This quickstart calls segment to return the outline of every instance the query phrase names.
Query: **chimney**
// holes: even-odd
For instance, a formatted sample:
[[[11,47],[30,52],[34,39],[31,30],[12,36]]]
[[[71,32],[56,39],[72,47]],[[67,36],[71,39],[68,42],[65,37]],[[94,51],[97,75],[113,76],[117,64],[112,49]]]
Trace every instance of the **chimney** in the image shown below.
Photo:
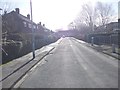
[[[39,25],[41,25],[41,22],[39,22]]]
[[[43,24],[43,27],[45,27],[45,24]]]
[[[27,18],[30,19],[30,14],[27,14]]]
[[[16,11],[19,15],[20,11],[19,8],[15,8]]]
[[[5,9],[4,14],[7,14],[7,11]]]
[[[120,23],[120,17],[118,20],[118,23]]]

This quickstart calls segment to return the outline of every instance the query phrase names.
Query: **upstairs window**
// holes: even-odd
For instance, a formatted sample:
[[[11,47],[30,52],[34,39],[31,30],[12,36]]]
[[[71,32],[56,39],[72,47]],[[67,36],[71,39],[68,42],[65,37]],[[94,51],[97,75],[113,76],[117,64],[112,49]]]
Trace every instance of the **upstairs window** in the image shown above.
[[[36,26],[34,24],[33,28],[36,29]]]
[[[37,29],[40,29],[38,28],[40,27],[36,26]]]
[[[29,25],[28,23],[29,28],[32,28],[30,23]]]
[[[24,27],[27,27],[27,24],[24,20],[23,25],[24,23]]]

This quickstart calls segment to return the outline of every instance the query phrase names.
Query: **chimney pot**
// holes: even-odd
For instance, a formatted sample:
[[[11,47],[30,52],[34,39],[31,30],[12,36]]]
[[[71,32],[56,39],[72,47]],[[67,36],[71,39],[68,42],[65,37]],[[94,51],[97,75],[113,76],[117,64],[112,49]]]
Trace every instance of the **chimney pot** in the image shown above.
[[[27,14],[27,18],[30,19],[30,14]]]
[[[19,15],[20,11],[19,8],[15,8],[16,11]]]
[[[43,27],[45,27],[45,24],[43,24]]]
[[[7,11],[5,9],[4,14],[7,14]]]
[[[39,25],[41,25],[41,22],[39,22]]]

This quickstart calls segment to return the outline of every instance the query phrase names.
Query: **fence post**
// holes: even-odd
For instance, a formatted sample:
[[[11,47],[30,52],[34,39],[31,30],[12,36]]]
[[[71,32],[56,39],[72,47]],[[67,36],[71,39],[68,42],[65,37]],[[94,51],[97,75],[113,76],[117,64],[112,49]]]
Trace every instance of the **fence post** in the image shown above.
[[[91,37],[91,44],[93,47],[94,43],[94,37]]]
[[[115,53],[116,52],[115,48],[115,44],[112,44],[112,52]]]

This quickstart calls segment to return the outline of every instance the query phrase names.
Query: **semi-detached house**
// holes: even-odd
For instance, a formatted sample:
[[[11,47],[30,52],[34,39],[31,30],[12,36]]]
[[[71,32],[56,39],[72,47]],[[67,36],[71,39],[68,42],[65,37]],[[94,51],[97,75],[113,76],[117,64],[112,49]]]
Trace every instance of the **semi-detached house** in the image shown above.
[[[32,35],[32,23],[33,23],[33,27],[35,36],[35,39],[39,39],[43,38],[49,31],[45,26],[44,24],[42,25],[41,26],[41,22],[37,24],[33,22],[32,22],[31,24],[30,16],[29,14],[25,16],[24,17],[21,13],[20,15],[20,9],[18,8],[16,8],[14,12],[14,10],[9,13],[5,13],[2,17],[3,21],[3,27],[2,31],[3,33],[7,33],[7,39],[15,40],[16,41],[27,40],[31,41]],[[48,31],[48,32],[46,32],[46,28]]]

